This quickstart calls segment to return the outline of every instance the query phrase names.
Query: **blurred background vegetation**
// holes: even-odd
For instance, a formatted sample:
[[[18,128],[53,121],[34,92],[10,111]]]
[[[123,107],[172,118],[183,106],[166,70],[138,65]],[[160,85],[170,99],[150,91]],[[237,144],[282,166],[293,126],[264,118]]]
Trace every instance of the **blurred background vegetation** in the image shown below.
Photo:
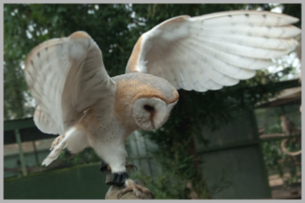
[[[23,75],[23,63],[27,55],[33,47],[46,40],[53,38],[65,37],[78,30],[83,30],[90,34],[102,50],[104,63],[109,75],[113,76],[124,73],[127,62],[133,47],[140,35],[163,21],[176,16],[185,14],[195,16],[222,11],[246,9],[251,10],[278,10],[301,19],[301,4],[4,4],[4,121],[21,119],[32,117],[35,108],[35,104],[26,85]],[[291,53],[292,59],[282,59],[274,60],[277,71],[263,70],[257,72],[257,76],[249,80],[243,81],[232,87],[226,87],[218,91],[199,92],[179,90],[180,98],[179,102],[174,109],[169,120],[161,129],[151,132],[140,132],[154,147],[148,153],[158,161],[158,166],[164,171],[152,177],[140,172],[136,173],[135,177],[144,179],[157,198],[172,199],[183,199],[192,198],[196,194],[198,198],[211,198],[213,192],[223,190],[231,185],[224,174],[219,174],[219,183],[213,188],[207,186],[205,178],[201,170],[204,165],[204,160],[197,158],[200,156],[195,149],[198,141],[205,146],[209,146],[209,140],[192,136],[202,134],[202,128],[206,127],[212,132],[220,129],[234,120],[239,120],[245,111],[252,111],[259,105],[276,96],[281,90],[291,87],[291,83],[280,83],[286,80],[298,79],[299,67],[295,53]],[[268,173],[279,173],[283,178],[286,170],[292,175],[286,181],[287,185],[299,181],[301,165],[294,164],[301,161],[300,156],[293,158],[284,154],[280,151],[280,139],[262,142],[263,157]],[[298,108],[299,103],[295,103],[286,108],[286,113],[276,108],[262,109],[256,111],[257,123],[258,127],[264,126],[265,133],[282,133],[279,118],[282,114],[292,113],[294,122],[300,127]],[[68,152],[63,152],[59,159],[65,163],[60,167],[95,163],[100,161],[91,149],[88,149],[78,155],[71,156]],[[299,149],[300,145],[291,145],[289,149],[294,150]],[[301,20],[294,25],[301,27]],[[266,120],[271,121],[266,125]]]

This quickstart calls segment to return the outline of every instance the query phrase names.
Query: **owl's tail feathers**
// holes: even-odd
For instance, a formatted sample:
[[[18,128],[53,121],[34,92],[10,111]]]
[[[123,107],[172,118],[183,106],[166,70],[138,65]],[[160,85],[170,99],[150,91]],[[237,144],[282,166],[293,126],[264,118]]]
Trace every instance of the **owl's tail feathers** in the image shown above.
[[[42,163],[42,165],[48,166],[51,163],[58,158],[58,157],[61,152],[66,146],[67,145],[66,143],[66,139],[62,139],[63,138],[65,137],[65,134],[60,136],[57,139],[56,138],[52,144],[51,149],[52,150],[48,156],[46,157]],[[53,144],[58,141],[61,141],[58,143],[55,144],[57,145]],[[60,137],[61,139],[59,139]]]

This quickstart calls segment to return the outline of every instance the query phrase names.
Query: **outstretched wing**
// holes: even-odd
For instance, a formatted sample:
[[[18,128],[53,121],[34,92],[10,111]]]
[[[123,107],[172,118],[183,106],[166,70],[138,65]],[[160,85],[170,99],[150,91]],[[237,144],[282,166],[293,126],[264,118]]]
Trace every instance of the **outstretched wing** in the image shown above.
[[[25,78],[31,93],[38,105],[35,112],[34,117],[35,123],[39,129],[46,133],[57,134],[62,134],[73,125],[82,117],[85,110],[97,102],[102,101],[104,102],[114,97],[115,84],[105,70],[102,59],[102,54],[98,46],[87,33],[79,31],[74,33],[66,38],[62,38],[49,40],[35,47],[29,54],[25,63]]]
[[[200,16],[192,18],[188,16],[181,16],[170,19],[158,25],[146,33],[142,34],[135,46],[126,68],[126,73],[133,72],[140,72],[152,74],[167,79],[172,85],[178,89],[182,88],[188,90],[204,91],[220,89],[224,86],[229,86],[237,84],[242,79],[249,79],[255,75],[255,70],[268,67],[272,64],[270,59],[286,55],[287,51],[296,47],[299,43],[292,38],[299,35],[301,31],[299,28],[289,25],[299,20],[290,16],[270,12],[252,11],[230,11]]]

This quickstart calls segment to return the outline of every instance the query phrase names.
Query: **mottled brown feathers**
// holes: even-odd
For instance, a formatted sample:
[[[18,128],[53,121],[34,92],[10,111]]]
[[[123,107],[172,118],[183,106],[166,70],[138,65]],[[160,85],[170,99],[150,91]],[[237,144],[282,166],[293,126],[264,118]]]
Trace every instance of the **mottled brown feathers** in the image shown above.
[[[141,35],[138,40],[136,44],[135,45],[130,58],[127,65],[126,69],[126,73],[135,72],[140,72],[137,70],[136,69],[138,65],[141,49],[142,41],[142,37],[143,39],[142,35]]]
[[[86,38],[90,39],[90,37],[86,32],[80,31],[76,31],[78,32],[75,32],[68,37],[72,39],[73,38]]]
[[[191,17],[187,15],[181,15],[183,16],[175,17],[172,19],[170,19],[164,22],[159,25],[161,29],[161,27],[166,27],[167,25],[179,22],[182,22],[188,19],[189,18]]]
[[[157,97],[167,103],[167,104],[172,103],[178,100],[179,96],[178,92],[176,90],[169,82],[162,78],[154,76],[150,74],[138,73],[133,73],[129,74],[119,76],[111,78],[116,82],[117,88],[116,96],[120,97],[117,99],[122,99],[127,96],[135,99],[133,100],[145,97],[146,98],[153,97],[151,96]]]

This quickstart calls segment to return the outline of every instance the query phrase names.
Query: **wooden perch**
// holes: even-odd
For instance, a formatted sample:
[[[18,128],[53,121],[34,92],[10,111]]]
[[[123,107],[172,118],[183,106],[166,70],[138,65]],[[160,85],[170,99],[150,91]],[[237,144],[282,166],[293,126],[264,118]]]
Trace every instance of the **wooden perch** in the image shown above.
[[[280,138],[284,139],[281,143],[281,148],[284,153],[291,156],[296,156],[301,154],[301,150],[300,150],[296,152],[289,152],[286,147],[286,144],[288,140],[294,137],[299,136],[298,134],[294,135],[278,134],[263,134],[265,135],[260,135],[260,139],[276,138]]]
[[[265,134],[258,136],[262,139],[270,138],[279,137],[283,137],[288,135],[282,134],[276,133],[278,134]]]
[[[282,133],[276,133],[274,134],[264,134],[259,136],[260,139],[276,138],[284,138],[282,139],[288,138],[299,137],[301,136],[300,133],[296,133],[291,135],[289,135]]]
[[[286,144],[289,139],[288,138],[284,140],[283,140],[281,144],[281,148],[284,153],[291,156],[296,156],[301,154],[301,150],[300,150],[296,152],[289,152],[286,147]]]

